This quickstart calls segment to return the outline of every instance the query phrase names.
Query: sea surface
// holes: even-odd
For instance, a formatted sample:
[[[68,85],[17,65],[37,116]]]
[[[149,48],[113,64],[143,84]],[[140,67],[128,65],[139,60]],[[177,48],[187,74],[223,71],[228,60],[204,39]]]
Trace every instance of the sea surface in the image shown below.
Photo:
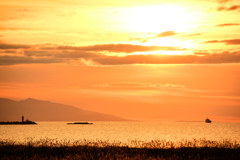
[[[216,141],[227,140],[237,141],[240,142],[240,123],[226,123],[214,122],[209,124],[202,122],[111,122],[101,122],[103,121],[92,122],[92,125],[67,125],[68,122],[64,122],[37,122],[37,125],[0,125],[0,140],[11,140],[21,142],[21,141],[25,142],[30,139],[38,140],[39,139],[56,139],[61,141],[66,140],[76,141],[83,140],[93,141],[100,140],[111,142],[119,141],[125,143],[126,143],[132,140],[148,141],[155,140],[164,140],[177,141],[197,139],[216,140]]]

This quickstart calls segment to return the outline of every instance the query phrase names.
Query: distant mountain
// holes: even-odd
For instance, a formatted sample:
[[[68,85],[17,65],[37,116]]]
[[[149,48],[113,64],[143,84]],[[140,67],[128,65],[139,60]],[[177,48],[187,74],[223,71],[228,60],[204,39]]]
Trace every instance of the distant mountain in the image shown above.
[[[72,106],[49,102],[50,101],[44,101],[33,99],[30,98],[25,100],[19,101],[14,101],[9,99],[1,98],[0,99],[0,121],[19,121],[21,120],[21,116],[23,115],[30,120],[37,121],[127,121],[127,119],[124,119],[116,116],[85,110]]]

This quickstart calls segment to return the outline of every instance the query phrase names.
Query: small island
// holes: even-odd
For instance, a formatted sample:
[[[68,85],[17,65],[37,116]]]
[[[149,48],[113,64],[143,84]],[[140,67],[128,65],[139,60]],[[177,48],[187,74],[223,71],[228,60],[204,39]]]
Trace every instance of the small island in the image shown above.
[[[22,116],[22,121],[14,121],[0,122],[0,125],[25,125],[38,124],[36,122],[28,120],[29,119],[25,120],[24,121],[24,116]]]
[[[67,123],[68,125],[75,124],[92,124],[94,123],[84,122],[75,122],[73,123]]]

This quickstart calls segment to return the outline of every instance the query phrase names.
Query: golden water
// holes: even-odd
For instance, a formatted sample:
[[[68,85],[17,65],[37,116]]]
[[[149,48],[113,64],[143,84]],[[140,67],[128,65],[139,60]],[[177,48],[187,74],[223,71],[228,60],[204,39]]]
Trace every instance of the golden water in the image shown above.
[[[147,141],[159,139],[160,140],[167,140],[176,141],[198,139],[217,140],[229,140],[240,141],[240,123],[220,123],[216,122],[209,124],[202,122],[103,122],[99,121],[97,122],[93,122],[93,125],[67,125],[68,122],[38,122],[37,121],[38,125],[0,125],[0,139],[8,140],[21,141],[25,141],[28,139],[44,139],[46,138],[64,140],[73,140],[71,141],[87,139],[85,140],[100,140],[117,141],[126,142],[130,140],[136,140]]]

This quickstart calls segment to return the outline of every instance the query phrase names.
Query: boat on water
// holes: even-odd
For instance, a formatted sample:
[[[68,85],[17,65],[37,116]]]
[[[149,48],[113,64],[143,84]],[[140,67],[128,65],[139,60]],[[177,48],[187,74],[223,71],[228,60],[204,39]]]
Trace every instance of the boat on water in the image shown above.
[[[75,122],[73,123],[67,123],[68,125],[77,124],[92,124],[94,123],[84,122]]]
[[[0,122],[0,125],[27,125],[38,124],[36,122],[28,120],[29,119],[25,120],[24,121],[24,116],[22,116],[22,121],[12,121]]]
[[[211,123],[212,121],[211,120],[207,118],[205,121],[207,123]]]

